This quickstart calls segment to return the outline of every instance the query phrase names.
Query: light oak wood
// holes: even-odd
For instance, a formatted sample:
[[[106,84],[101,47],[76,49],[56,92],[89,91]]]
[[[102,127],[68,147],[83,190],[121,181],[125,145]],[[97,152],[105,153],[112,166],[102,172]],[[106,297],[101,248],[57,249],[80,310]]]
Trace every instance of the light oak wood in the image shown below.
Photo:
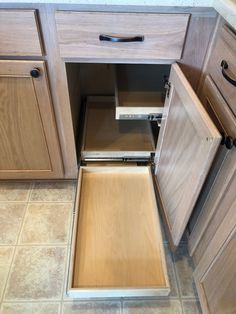
[[[183,56],[179,62],[181,69],[191,85],[195,92],[197,90],[203,68],[205,57],[210,45],[214,31],[217,20],[217,14],[214,16],[206,16],[202,15],[198,16],[194,15],[191,15],[189,23],[188,31],[186,35],[185,46],[183,52]]]
[[[113,97],[89,97],[86,106],[86,118],[84,142],[82,148],[81,155],[83,159],[90,158],[111,158],[134,157],[150,157],[150,153],[155,151],[155,147],[151,127],[149,121],[121,121],[115,120],[115,103]]]
[[[226,71],[229,76],[236,80],[236,35],[235,31],[232,31],[228,26],[224,24],[221,28],[218,34],[212,54],[211,58],[209,59],[209,63],[207,69],[217,86],[233,112],[236,116],[236,94],[235,87],[224,78],[221,72],[222,71],[221,64],[221,60],[226,60],[229,67]]]
[[[107,297],[137,295],[168,295],[169,289],[161,232],[150,169],[146,167],[83,167],[80,171],[80,176],[77,195],[76,211],[79,217],[74,230],[75,236],[75,251],[71,258],[73,265],[73,275],[71,272],[71,288],[72,292],[77,290],[77,294],[81,296],[90,290],[90,296],[101,295],[102,292]]]
[[[223,97],[220,91],[212,80],[209,75],[207,75],[203,86],[203,93],[202,100],[205,107],[211,116],[220,131],[222,131],[227,135],[231,136],[232,138],[236,138],[236,118],[232,112],[228,104]]]
[[[158,59],[172,60],[181,58],[182,51],[189,17],[189,14],[159,14],[125,13],[102,13],[86,12],[64,11],[58,11],[56,14],[56,21],[58,33],[58,41],[62,58],[82,58],[91,59],[104,58],[109,62],[114,62],[121,59],[125,61],[127,59],[139,60]],[[127,37],[140,35],[144,36],[144,42],[120,43],[103,42],[99,41],[99,34],[105,34],[115,36],[120,36]]]
[[[215,43],[219,30],[221,27],[223,23],[223,19],[219,14],[216,20],[216,23],[213,30],[212,34],[204,60],[204,62],[201,73],[198,86],[197,89],[197,95],[199,96],[200,100],[202,100],[201,95],[202,97],[202,89],[205,79],[206,75],[208,75],[208,63],[212,56],[212,52],[214,48]]]
[[[55,5],[47,5],[43,4],[39,5],[34,4],[34,6],[38,7],[44,39],[45,49],[47,57],[47,65],[54,109],[57,125],[64,170],[64,178],[69,179],[76,179],[78,174],[78,167],[74,134],[73,122],[72,115],[73,101],[70,103],[69,91],[67,77],[65,62],[60,58],[55,21]],[[77,123],[74,123],[75,129],[77,128]]]
[[[229,198],[228,194],[228,190],[231,183],[233,177],[236,173],[236,152],[232,150],[227,152],[218,174],[213,184],[208,197],[202,209],[202,211],[194,228],[190,236],[189,241],[189,248],[190,254],[194,256],[194,260],[195,264],[198,264],[207,248],[215,233],[221,223],[223,218],[225,217],[231,206],[232,198]]]
[[[210,265],[204,264],[204,260],[195,271],[194,274],[201,303],[204,314],[232,314],[236,312],[236,300],[235,296],[236,282],[236,266],[235,268],[236,260],[236,226],[228,238],[227,239],[215,258]]]
[[[1,110],[0,137],[1,148],[0,163],[0,178],[3,179],[31,178],[35,179],[48,178],[61,178],[63,174],[60,151],[52,106],[48,87],[45,64],[43,61],[0,61],[0,106]],[[30,71],[35,67],[40,69],[40,77],[33,79],[30,75]]]
[[[164,120],[161,125],[160,143],[157,148],[157,154],[159,155],[156,173],[158,183],[158,187],[163,206],[165,219],[167,223],[171,237],[174,246],[177,246],[184,231],[212,162],[221,140],[221,136],[207,114],[203,106],[199,100],[181,71],[178,64],[172,65],[169,81],[171,85],[170,95],[166,98],[165,107],[165,112],[169,115],[163,115]]]
[[[38,25],[36,11],[34,10],[16,10],[13,9],[9,10],[0,10],[0,56],[42,56],[43,51],[42,46],[40,39],[40,35]]]
[[[221,147],[221,152],[218,152],[218,155],[221,154],[218,169],[218,173],[211,185],[211,189],[201,209],[201,213],[193,229],[189,238],[189,250],[191,255],[194,255],[194,259],[195,263],[198,263],[224,216],[226,215],[228,208],[227,206],[221,207],[222,200],[226,197],[229,183],[236,170],[236,154],[234,150],[229,151],[225,148]],[[233,138],[236,138],[236,119],[232,112],[214,83],[209,76],[206,76],[205,83],[203,87],[204,97],[203,101],[209,113],[212,112],[211,116],[215,115],[215,123],[218,127],[218,129]]]

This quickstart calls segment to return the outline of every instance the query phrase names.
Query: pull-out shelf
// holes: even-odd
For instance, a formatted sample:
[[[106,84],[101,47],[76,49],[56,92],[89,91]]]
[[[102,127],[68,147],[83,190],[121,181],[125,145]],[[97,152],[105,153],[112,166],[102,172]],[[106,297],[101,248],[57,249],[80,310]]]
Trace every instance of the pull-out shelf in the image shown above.
[[[170,291],[160,225],[151,172],[149,167],[116,167],[81,167],[79,176],[76,201],[68,282],[68,295],[72,297],[115,297],[148,296],[166,296]]]
[[[162,117],[165,97],[164,80],[169,74],[170,69],[169,65],[161,65],[149,67],[150,66],[134,65],[118,65],[114,67],[115,96],[116,108],[116,119],[121,120],[155,120],[160,121]]]
[[[119,121],[115,120],[115,103],[113,97],[105,96],[103,97],[99,96],[97,97],[88,97],[86,105],[86,110],[84,134],[81,155],[82,160],[101,159],[149,159],[151,154],[155,152],[155,147],[151,127],[149,121]]]

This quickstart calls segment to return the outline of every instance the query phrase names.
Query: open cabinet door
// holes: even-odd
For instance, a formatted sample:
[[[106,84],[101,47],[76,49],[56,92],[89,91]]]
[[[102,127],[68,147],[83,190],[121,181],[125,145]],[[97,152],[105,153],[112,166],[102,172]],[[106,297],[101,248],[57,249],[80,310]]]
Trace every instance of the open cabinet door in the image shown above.
[[[180,68],[177,64],[173,64],[171,70],[169,81],[170,85],[170,89],[166,97],[164,108],[163,118],[157,148],[157,159],[156,174],[159,193],[162,202],[164,214],[168,229],[174,246],[178,246],[199,194],[221,140],[221,136],[185,77]]]

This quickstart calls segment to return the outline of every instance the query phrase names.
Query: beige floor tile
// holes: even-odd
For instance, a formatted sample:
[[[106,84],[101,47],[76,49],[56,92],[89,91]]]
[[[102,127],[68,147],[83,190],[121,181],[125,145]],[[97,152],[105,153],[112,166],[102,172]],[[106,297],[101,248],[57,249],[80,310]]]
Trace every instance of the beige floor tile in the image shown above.
[[[15,257],[10,272],[10,274],[6,289],[5,297],[4,301],[8,301],[50,299],[60,299],[62,295],[63,281],[65,268],[66,252],[66,248],[62,247],[41,247],[17,247]]]
[[[18,236],[22,222],[26,207],[26,203],[1,203],[0,201],[0,244],[16,244]]]
[[[149,300],[143,301],[139,300],[141,301],[124,301],[123,306],[123,313],[126,314],[177,314],[182,314],[181,304],[179,300]]]
[[[4,246],[6,247],[0,247],[0,300],[1,300],[3,292],[6,282],[8,273],[12,259],[14,250],[14,247],[10,247]]]
[[[59,314],[60,312],[60,303],[3,303],[2,306],[0,313],[3,314]]]
[[[0,201],[21,201],[23,202],[28,201],[29,196],[31,188],[31,183],[19,182],[1,182],[0,185]]]
[[[171,288],[170,295],[172,297],[176,297],[179,295],[178,290],[176,278],[174,269],[173,258],[168,245],[166,243],[165,246],[165,253],[167,265],[168,279],[169,277],[170,287]]]
[[[200,302],[197,300],[184,300],[183,303],[183,308],[184,314],[200,314],[202,313],[200,305]]]
[[[20,237],[19,243],[24,244],[38,244],[67,243],[68,240],[70,221],[72,215],[73,203],[66,203],[62,204],[56,203],[29,203],[26,213],[25,218]]]
[[[63,314],[71,314],[75,313],[80,314],[120,314],[121,312],[121,303],[118,301],[109,301],[105,302],[99,301],[95,302],[79,302],[76,301],[72,302],[64,302],[63,307]]]
[[[198,295],[197,294],[193,278],[193,272],[194,268],[192,260],[188,254],[187,246],[185,245],[180,245],[178,249],[174,255],[176,273],[178,282],[180,287],[180,292],[182,297],[195,297]]]
[[[30,199],[30,201],[49,202],[73,202],[75,198],[76,181],[64,181],[62,182],[45,182],[35,183],[33,189]]]

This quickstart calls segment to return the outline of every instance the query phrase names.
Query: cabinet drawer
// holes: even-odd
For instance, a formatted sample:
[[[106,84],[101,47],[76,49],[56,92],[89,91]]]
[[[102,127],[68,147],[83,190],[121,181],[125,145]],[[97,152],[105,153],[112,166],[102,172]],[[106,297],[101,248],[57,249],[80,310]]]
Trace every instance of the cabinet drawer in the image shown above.
[[[224,25],[221,30],[214,49],[213,52],[212,57],[210,61],[210,74],[224,97],[236,116],[236,33],[230,29],[227,25]],[[229,82],[225,76],[223,75],[222,71],[229,77],[235,81],[235,85]],[[228,67],[229,68],[225,69],[222,68],[221,64],[224,59],[227,63]]]
[[[170,291],[160,225],[151,172],[149,167],[117,167],[102,167],[80,167],[73,230],[68,282],[68,295],[72,297],[111,297],[168,295]]]
[[[37,21],[36,10],[0,10],[0,55],[2,56],[6,55],[15,56],[42,56],[42,49],[40,39],[38,26]]]
[[[149,62],[162,59],[165,60],[173,60],[181,58],[187,26],[189,18],[189,14],[158,14],[126,13],[93,13],[62,11],[56,12],[56,22],[57,26],[60,51],[62,57],[84,59],[106,59],[106,62],[119,62],[119,60],[133,62],[137,60]]]

